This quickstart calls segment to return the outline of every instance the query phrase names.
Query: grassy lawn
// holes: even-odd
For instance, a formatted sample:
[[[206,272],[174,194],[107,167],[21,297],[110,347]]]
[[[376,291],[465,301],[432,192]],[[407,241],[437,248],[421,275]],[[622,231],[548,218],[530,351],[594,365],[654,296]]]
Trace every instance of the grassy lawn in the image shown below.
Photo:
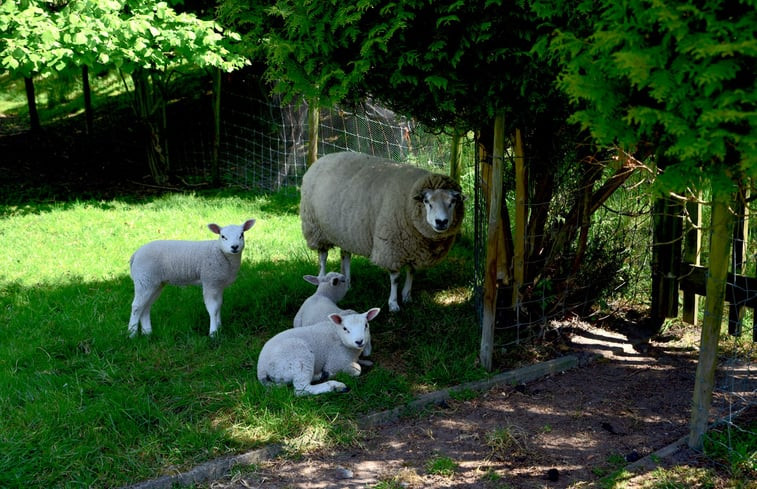
[[[317,257],[304,245],[297,213],[298,192],[291,190],[268,196],[228,191],[100,201],[79,201],[0,206],[0,331],[0,487],[114,487],[181,470],[218,456],[278,441],[293,451],[315,445],[346,444],[355,440],[354,419],[362,413],[388,408],[411,397],[414,393],[485,376],[475,364],[479,339],[472,298],[472,252],[469,238],[461,238],[444,264],[419,274],[414,289],[415,304],[394,315],[387,311],[388,275],[359,257],[353,261],[353,286],[341,306],[362,310],[376,306],[384,308],[372,325],[376,366],[357,379],[339,377],[353,389],[346,394],[295,399],[291,387],[265,389],[255,376],[257,355],[266,339],[289,326],[299,305],[314,289],[301,275],[317,273]],[[155,239],[214,239],[206,223],[238,224],[251,217],[258,222],[246,235],[248,241],[238,279],[225,293],[220,338],[208,338],[208,320],[199,287],[167,287],[152,310],[153,336],[128,339],[127,326],[133,291],[127,265],[131,253],[142,244]],[[333,252],[330,266],[337,270],[337,253]]]

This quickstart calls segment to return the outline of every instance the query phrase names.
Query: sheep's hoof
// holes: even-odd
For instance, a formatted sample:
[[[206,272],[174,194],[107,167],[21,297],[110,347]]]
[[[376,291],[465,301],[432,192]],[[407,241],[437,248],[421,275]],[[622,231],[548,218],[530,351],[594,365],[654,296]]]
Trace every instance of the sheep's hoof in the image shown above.
[[[344,393],[346,393],[350,391],[351,390],[350,387],[346,386],[343,386],[345,387],[339,389],[337,392]]]
[[[396,301],[394,302],[389,302],[388,304],[390,312],[398,312],[400,309],[399,305]]]

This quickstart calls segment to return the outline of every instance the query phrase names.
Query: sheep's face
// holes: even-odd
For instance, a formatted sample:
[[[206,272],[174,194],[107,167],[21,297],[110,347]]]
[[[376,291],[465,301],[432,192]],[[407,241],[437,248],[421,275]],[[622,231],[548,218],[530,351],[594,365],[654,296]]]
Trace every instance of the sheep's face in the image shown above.
[[[378,315],[380,308],[374,308],[362,314],[357,313],[351,314],[342,314],[334,313],[329,315],[329,319],[337,328],[338,333],[343,345],[351,349],[362,350],[365,346],[369,331],[369,321]]]
[[[221,228],[216,224],[209,224],[208,227],[211,231],[219,235],[219,239],[222,251],[227,254],[236,254],[241,253],[245,246],[244,235],[245,231],[249,230],[255,223],[255,219],[250,219],[242,225],[229,225]]]
[[[460,192],[449,189],[426,189],[421,194],[418,200],[424,204],[426,221],[431,228],[438,233],[446,232],[455,222],[456,208],[463,205],[464,198]]]

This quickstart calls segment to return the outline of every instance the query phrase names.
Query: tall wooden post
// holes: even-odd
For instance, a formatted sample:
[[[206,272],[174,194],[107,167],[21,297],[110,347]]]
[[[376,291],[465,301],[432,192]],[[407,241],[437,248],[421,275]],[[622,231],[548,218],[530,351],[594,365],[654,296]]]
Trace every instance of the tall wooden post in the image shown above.
[[[697,201],[688,201],[685,205],[689,220],[686,223],[686,230],[684,236],[684,247],[682,259],[683,263],[694,265],[700,265],[701,229],[701,204]],[[682,320],[690,324],[696,325],[698,314],[698,299],[696,295],[693,291],[687,290],[683,292],[683,303]],[[699,194],[695,197],[699,200]]]
[[[309,168],[318,158],[318,143],[319,131],[320,115],[318,101],[314,99],[309,101],[308,106],[308,141],[306,163]]]
[[[738,197],[734,205],[735,222],[733,234],[733,267],[732,271],[734,275],[742,275],[747,254],[749,210],[747,203],[749,196],[749,188],[743,185],[739,189]],[[733,298],[725,297],[729,304],[729,312],[728,333],[733,336],[740,336],[742,331],[742,322],[745,309],[742,305],[737,304],[733,302]]]
[[[653,217],[654,227],[652,256],[652,293],[651,318],[657,330],[661,327],[665,318],[678,317],[678,281],[680,273],[680,268],[682,241],[682,230],[681,205],[671,197],[657,199],[653,208]]]
[[[488,227],[484,281],[482,330],[480,357],[481,365],[488,371],[492,370],[493,365],[494,331],[496,319],[497,293],[497,273],[499,254],[499,247],[502,223],[500,209],[502,205],[502,193],[504,166],[504,115],[499,115],[495,118],[494,131],[494,144],[492,162],[492,174],[490,192],[488,220]]]
[[[515,170],[515,230],[513,256],[513,275],[514,279],[512,304],[516,309],[519,308],[519,293],[525,279],[525,253],[527,214],[527,178],[525,161],[525,152],[521,133],[520,129],[516,129],[515,136],[515,160],[514,164]]]
[[[450,178],[459,183],[462,171],[462,144],[463,134],[461,129],[455,129],[452,137],[451,146],[450,169]]]

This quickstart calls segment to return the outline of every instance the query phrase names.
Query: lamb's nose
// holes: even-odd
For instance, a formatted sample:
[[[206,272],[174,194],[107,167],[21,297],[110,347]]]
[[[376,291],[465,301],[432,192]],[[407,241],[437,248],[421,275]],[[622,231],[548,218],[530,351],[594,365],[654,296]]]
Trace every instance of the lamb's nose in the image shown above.
[[[233,252],[237,252],[239,248],[239,245],[232,245],[231,248]]]
[[[356,339],[355,344],[359,347],[363,346],[364,341],[362,340],[357,340]]]
[[[437,229],[446,229],[448,225],[449,220],[447,219],[436,219],[435,221]]]

